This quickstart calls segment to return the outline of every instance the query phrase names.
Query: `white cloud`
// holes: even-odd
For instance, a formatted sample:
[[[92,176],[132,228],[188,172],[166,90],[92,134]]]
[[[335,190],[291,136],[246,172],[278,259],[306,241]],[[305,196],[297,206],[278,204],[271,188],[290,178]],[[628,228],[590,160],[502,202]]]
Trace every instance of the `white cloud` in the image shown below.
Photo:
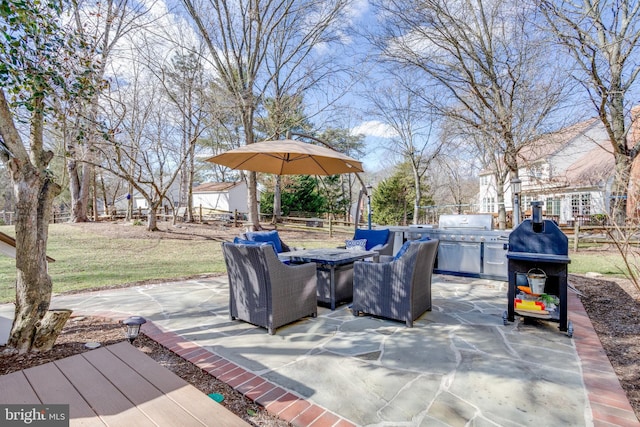
[[[354,0],[349,6],[345,14],[352,20],[357,20],[364,16],[368,14],[370,10],[370,5],[368,0]]]
[[[368,137],[389,138],[393,138],[397,136],[397,132],[388,125],[379,121],[366,121],[357,126],[351,129],[351,133],[355,135],[362,134]]]

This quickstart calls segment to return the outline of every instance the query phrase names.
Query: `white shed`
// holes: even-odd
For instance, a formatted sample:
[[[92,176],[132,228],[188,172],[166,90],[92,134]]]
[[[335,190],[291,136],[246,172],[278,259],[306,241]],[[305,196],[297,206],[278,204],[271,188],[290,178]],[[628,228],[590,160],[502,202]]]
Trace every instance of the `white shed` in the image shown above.
[[[193,198],[193,207],[206,209],[221,212],[232,212],[237,211],[243,213],[248,212],[248,202],[247,187],[244,181],[236,182],[217,182],[205,183],[193,188],[192,192]]]

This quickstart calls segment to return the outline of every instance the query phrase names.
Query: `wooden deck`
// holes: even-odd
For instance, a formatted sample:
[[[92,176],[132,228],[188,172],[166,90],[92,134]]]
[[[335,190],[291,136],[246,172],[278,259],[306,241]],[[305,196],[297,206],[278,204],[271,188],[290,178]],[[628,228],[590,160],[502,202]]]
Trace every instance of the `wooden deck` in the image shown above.
[[[70,404],[70,426],[77,426],[249,426],[244,421],[125,341],[70,357],[0,377],[0,404]]]

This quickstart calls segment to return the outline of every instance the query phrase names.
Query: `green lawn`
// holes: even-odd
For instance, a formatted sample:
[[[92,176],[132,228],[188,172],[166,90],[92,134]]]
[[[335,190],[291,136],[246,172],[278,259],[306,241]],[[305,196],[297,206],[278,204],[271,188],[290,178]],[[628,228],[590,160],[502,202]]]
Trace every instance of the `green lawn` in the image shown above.
[[[54,283],[54,292],[60,292],[106,286],[151,279],[168,279],[202,274],[221,273],[225,271],[224,261],[219,247],[221,243],[211,240],[192,240],[111,238],[85,231],[63,224],[53,224],[50,228],[48,248],[48,255],[57,261],[49,264],[49,271]],[[15,281],[15,260],[9,257],[0,256],[0,302],[12,301],[15,297],[14,285]],[[13,236],[14,228],[2,226],[0,231]]]
[[[580,250],[577,252],[570,251],[569,255],[571,262],[568,267],[569,273],[584,274],[588,272],[596,272],[605,275],[610,275],[619,277],[623,276],[624,267],[624,263],[620,254],[612,250],[607,252],[599,251]]]
[[[186,240],[162,238],[153,239],[129,238],[102,235],[66,224],[53,224],[50,228],[48,254],[57,261],[49,264],[49,269],[54,285],[54,292],[58,293],[68,291],[115,285],[152,279],[172,279],[204,274],[225,273],[225,267],[220,248],[220,243],[214,240]],[[621,275],[622,261],[618,253],[582,249],[576,253],[570,253],[571,261],[569,268],[570,273],[598,272],[606,275]],[[15,299],[15,260],[6,256],[0,256],[0,302],[9,302]],[[326,234],[308,236],[302,233],[299,240],[286,242],[291,245],[309,247],[325,246],[328,240],[333,245],[342,241],[343,237],[337,236],[331,241]],[[14,228],[10,226],[0,226],[0,231],[13,236]]]

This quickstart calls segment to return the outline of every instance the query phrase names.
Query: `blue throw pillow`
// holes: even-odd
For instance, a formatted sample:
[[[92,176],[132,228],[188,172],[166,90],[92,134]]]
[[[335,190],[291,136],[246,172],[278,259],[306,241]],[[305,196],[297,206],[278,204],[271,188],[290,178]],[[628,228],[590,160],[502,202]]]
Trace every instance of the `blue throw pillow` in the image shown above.
[[[366,243],[367,243],[366,239],[361,239],[357,240],[347,240],[345,241],[345,245],[346,249],[351,250],[366,250]]]
[[[406,241],[394,257],[394,260],[398,260],[408,249],[411,243],[411,241]]]
[[[265,242],[255,241],[240,239],[239,237],[235,237],[233,243],[236,244],[247,245],[256,246],[269,245],[273,248],[275,252],[277,256],[277,251],[273,242]]]
[[[409,246],[412,241],[406,241],[394,257],[394,261],[398,259],[408,250]],[[413,242],[422,242],[431,240],[432,239],[428,236],[423,236],[423,237],[417,240],[413,240]]]
[[[256,242],[263,242],[272,243],[277,253],[283,252],[279,236],[277,230],[265,232],[249,232],[245,234],[248,240]]]
[[[354,240],[366,239],[366,249],[369,250],[375,246],[380,245],[386,244],[389,237],[390,231],[389,229],[372,230],[364,229],[356,229],[355,231]]]

